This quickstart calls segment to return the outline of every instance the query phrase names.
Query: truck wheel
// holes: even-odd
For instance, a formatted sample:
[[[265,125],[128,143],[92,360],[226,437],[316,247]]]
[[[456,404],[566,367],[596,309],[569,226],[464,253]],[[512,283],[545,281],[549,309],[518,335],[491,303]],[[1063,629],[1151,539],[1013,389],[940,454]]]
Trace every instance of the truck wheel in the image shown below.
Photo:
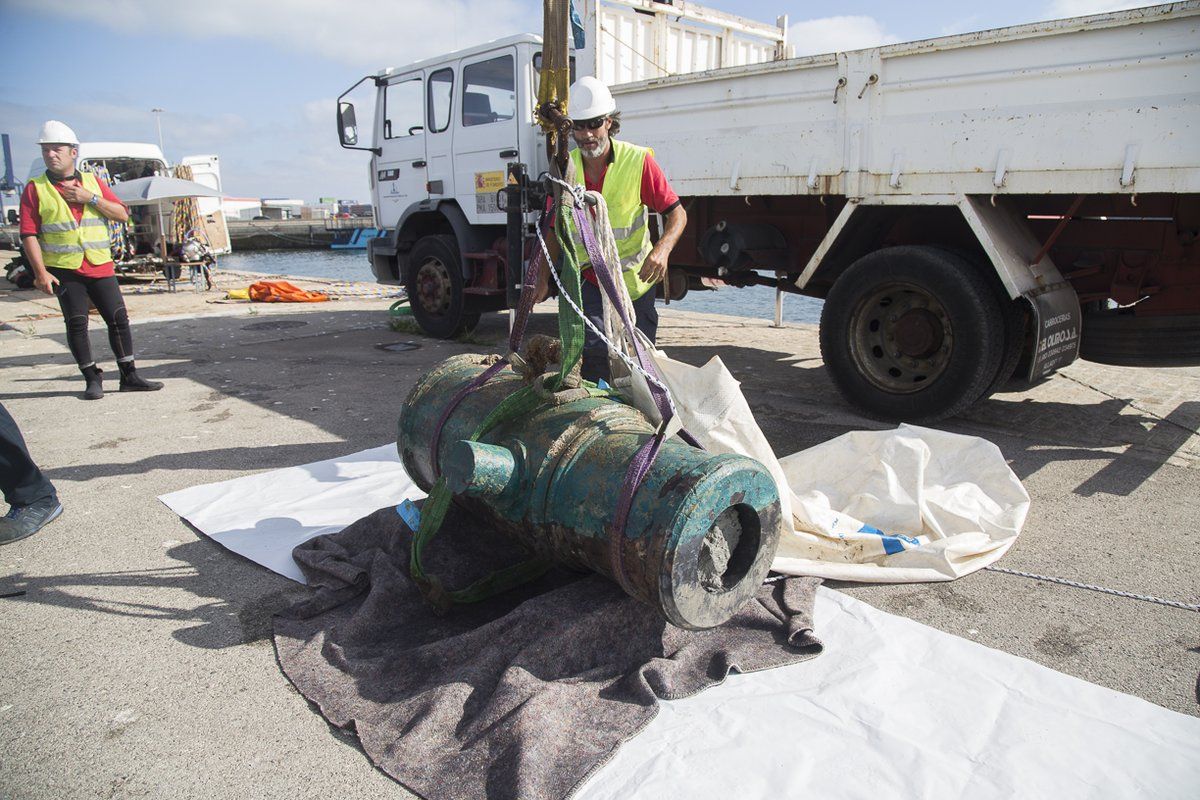
[[[1006,294],[998,293],[998,300],[1002,316],[1005,334],[1001,362],[996,375],[979,399],[985,399],[998,392],[1002,392],[1012,384],[1018,366],[1023,360],[1027,331],[1032,316],[1028,303],[1022,297],[1012,301]]]
[[[1156,316],[1136,316],[1132,309],[1089,311],[1083,315],[1080,357],[1091,362],[1122,366],[1174,367],[1200,365],[1200,315]]]
[[[834,382],[847,401],[871,417],[892,421],[931,422],[963,412],[990,388],[1000,369],[1006,341],[1005,320],[997,294],[983,271],[959,255],[935,247],[899,246],[873,252],[856,261],[836,281],[824,303],[820,327],[821,352]]]
[[[409,267],[406,287],[414,318],[425,332],[436,338],[449,338],[474,329],[480,314],[465,312],[464,282],[458,245],[455,238],[449,235],[430,235],[417,240],[409,255]]]

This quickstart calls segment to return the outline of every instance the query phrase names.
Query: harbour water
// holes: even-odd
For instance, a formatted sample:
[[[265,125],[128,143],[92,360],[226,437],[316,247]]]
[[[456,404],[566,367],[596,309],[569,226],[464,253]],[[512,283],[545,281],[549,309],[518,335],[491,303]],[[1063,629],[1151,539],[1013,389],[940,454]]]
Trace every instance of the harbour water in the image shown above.
[[[271,274],[353,281],[372,281],[373,277],[363,251],[305,250],[258,251],[227,254],[220,257],[218,265],[226,269]],[[768,287],[757,286],[742,288],[727,288],[715,291],[689,292],[686,298],[670,305],[687,311],[722,314],[770,320],[774,317],[775,290]],[[822,300],[795,295],[786,295],[784,299],[783,318],[785,322],[816,324],[819,320]]]

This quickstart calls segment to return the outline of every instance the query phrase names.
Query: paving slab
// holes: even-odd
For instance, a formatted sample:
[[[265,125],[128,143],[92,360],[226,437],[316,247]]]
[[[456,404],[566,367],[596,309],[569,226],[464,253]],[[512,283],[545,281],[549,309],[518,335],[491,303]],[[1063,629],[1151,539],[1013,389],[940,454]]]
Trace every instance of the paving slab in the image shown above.
[[[270,642],[270,616],[305,590],[225,550],[187,526],[154,498],[188,486],[343,455],[393,440],[400,404],[419,375],[452,354],[503,350],[507,317],[489,315],[468,341],[441,341],[389,328],[389,293],[369,284],[341,284],[343,300],[302,306],[220,302],[221,292],[167,291],[159,284],[129,286],[126,293],[141,370],[167,385],[161,393],[110,393],[98,403],[80,400],[83,383],[67,351],[56,301],[0,283],[0,399],[19,422],[37,461],[57,486],[67,511],[38,535],[0,549],[0,594],[24,592],[0,601],[7,678],[0,692],[0,797],[409,797],[403,789],[370,765],[352,738],[329,727],[279,673]],[[1038,387],[995,396],[939,428],[988,438],[999,446],[1034,498],[1026,529],[1001,567],[1199,604],[1200,540],[1196,531],[1200,487],[1200,369],[1125,369],[1078,362]],[[1183,713],[1199,716],[1200,616],[1191,611],[995,572],[982,572],[949,584],[838,587],[876,606]],[[815,325],[771,326],[768,321],[692,313],[663,308],[659,343],[675,358],[698,364],[718,354],[736,376],[775,452],[785,455],[853,430],[886,427],[855,414],[834,391],[820,360]],[[116,372],[98,319],[91,338],[100,366]],[[553,305],[544,303],[535,315],[534,329],[553,331]],[[217,273],[220,289],[246,285],[257,276]],[[337,289],[331,282],[290,279],[304,288]]]

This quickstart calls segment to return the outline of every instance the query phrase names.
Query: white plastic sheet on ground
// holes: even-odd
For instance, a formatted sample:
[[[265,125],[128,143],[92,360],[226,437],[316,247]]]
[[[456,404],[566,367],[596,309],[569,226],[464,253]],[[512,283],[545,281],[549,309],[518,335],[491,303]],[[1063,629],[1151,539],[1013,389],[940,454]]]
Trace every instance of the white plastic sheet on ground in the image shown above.
[[[778,461],[756,422],[737,382],[716,356],[699,368],[671,359],[658,350],[653,358],[670,390],[684,425],[709,451],[739,453],[755,458],[768,468],[780,489],[784,528],[773,567],[776,572],[864,582],[950,581],[993,563],[1009,549],[1022,529],[1031,500],[996,446],[979,438],[908,425],[889,431],[855,431]]]
[[[996,446],[984,439],[902,424],[896,430],[852,432],[780,460],[791,491],[795,530],[783,537],[774,565],[777,571],[853,581],[898,582],[952,580],[995,562],[1012,546],[1024,524],[1031,499]]]
[[[573,800],[724,800],[728,798],[802,798],[884,800],[903,798],[979,800],[1117,798],[1193,799],[1200,796],[1200,720],[1054,671],[1031,662],[875,609],[838,591],[820,589],[817,598],[814,629],[827,646],[823,655],[804,663],[746,675],[732,675],[722,684],[687,699],[663,703],[657,716],[581,789]]]
[[[296,546],[318,535],[335,533],[375,509],[400,503],[405,497],[416,499],[424,496],[401,466],[394,443],[339,458],[193,487],[160,496],[160,501],[222,546],[293,580],[306,582],[290,553]]]
[[[690,699],[663,703],[657,717],[589,780],[575,800],[778,798],[1017,798],[1146,797],[1187,800],[1200,796],[1200,720],[1059,673],[1028,661],[875,609],[841,593],[820,590],[814,624],[827,649],[820,657],[797,665],[730,678]],[[300,576],[289,555],[295,544],[312,535],[333,532],[380,507],[421,495],[404,474],[392,444],[346,457],[202,486],[162,496],[161,500],[225,546],[295,580]]]

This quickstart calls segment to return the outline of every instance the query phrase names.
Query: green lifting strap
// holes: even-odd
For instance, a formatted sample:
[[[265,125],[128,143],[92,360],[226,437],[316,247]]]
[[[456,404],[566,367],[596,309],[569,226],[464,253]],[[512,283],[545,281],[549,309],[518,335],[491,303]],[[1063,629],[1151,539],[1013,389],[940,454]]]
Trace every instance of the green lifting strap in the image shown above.
[[[550,562],[538,556],[496,571],[461,589],[447,590],[438,577],[427,574],[421,561],[424,550],[440,529],[454,494],[447,488],[445,477],[440,477],[431,490],[422,508],[420,522],[411,546],[410,557],[410,575],[426,597],[440,611],[445,612],[451,605],[479,602],[540,577],[550,568]],[[546,402],[531,386],[523,386],[502,400],[471,434],[468,441],[475,441],[492,429],[507,422],[530,414]],[[588,396],[611,396],[608,391],[588,387]]]
[[[421,519],[411,547],[410,574],[423,593],[438,610],[445,611],[453,604],[479,602],[540,577],[550,566],[548,561],[535,557],[492,573],[463,588],[448,590],[437,577],[425,573],[421,555],[440,529],[453,495],[448,488],[444,477],[440,477],[431,490],[422,508]],[[574,388],[567,379],[581,358],[584,344],[584,324],[560,295],[558,316],[562,353],[559,373],[544,388],[552,392]],[[475,441],[497,426],[530,414],[548,401],[531,386],[523,386],[501,401],[479,425],[468,440]],[[570,209],[567,204],[559,202],[555,223],[555,233],[559,240],[562,263],[560,277],[563,287],[578,307],[582,307],[580,271],[569,231]],[[584,381],[579,388],[585,389],[588,396],[614,396],[609,390],[597,389],[593,383]]]
[[[564,297],[560,295],[558,315],[560,339],[562,344],[562,354],[560,371],[556,388],[564,388],[567,377],[581,358],[584,344],[584,324],[569,305]],[[578,308],[582,308],[580,267],[575,255],[570,232],[570,210],[568,202],[558,202],[555,232],[559,242],[562,264],[560,279],[564,288]]]

